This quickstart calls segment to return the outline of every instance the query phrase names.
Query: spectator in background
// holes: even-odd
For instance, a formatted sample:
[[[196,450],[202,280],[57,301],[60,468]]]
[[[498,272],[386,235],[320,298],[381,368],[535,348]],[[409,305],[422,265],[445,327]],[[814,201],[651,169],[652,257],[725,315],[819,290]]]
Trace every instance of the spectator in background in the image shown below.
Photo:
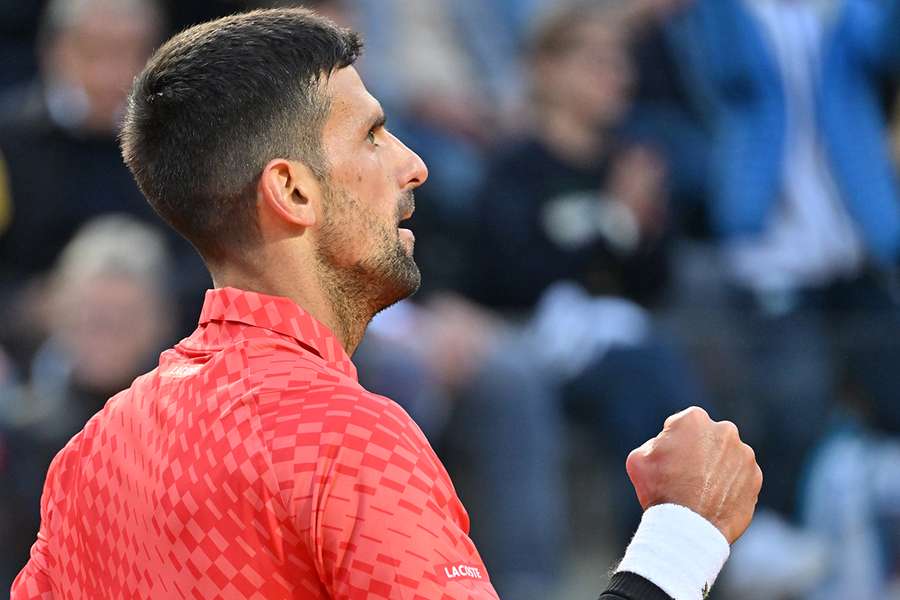
[[[628,121],[628,128],[633,134],[652,141],[654,148],[661,152],[668,166],[667,179],[670,202],[670,219],[679,232],[694,236],[707,234],[704,207],[710,144],[704,127],[703,114],[696,105],[691,82],[679,68],[672,43],[666,34],[666,26],[672,13],[682,8],[687,0],[632,0],[626,4],[626,16],[637,76],[633,97],[634,106]]]
[[[27,84],[38,75],[38,54],[35,47],[41,19],[49,0],[29,0],[25,2],[18,0],[0,0],[0,96],[8,89]],[[170,32],[174,33],[188,26],[237,11],[266,6],[275,2],[264,0],[193,0],[187,2],[180,0],[159,0],[169,18]]]
[[[475,276],[472,285],[472,296],[485,305],[504,310],[531,310],[551,284],[566,279],[578,281],[590,293],[624,296],[648,302],[664,288],[666,275],[664,235],[667,228],[666,168],[652,148],[623,138],[620,129],[629,109],[634,75],[624,30],[616,25],[617,13],[579,6],[549,17],[534,39],[528,53],[532,99],[525,136],[494,155],[477,207],[477,238],[483,253],[474,257]]]
[[[128,216],[108,215],[87,223],[63,251],[52,273],[45,313],[49,335],[41,346],[30,367],[26,384],[16,390],[4,392],[0,406],[0,429],[6,433],[4,455],[0,463],[0,480],[10,481],[0,501],[0,531],[5,532],[0,549],[0,573],[8,587],[15,572],[25,561],[40,520],[37,510],[44,476],[53,456],[115,392],[129,385],[132,379],[156,364],[159,352],[173,341],[175,329],[170,283],[172,265],[164,238],[157,230]]]
[[[570,414],[589,426],[616,462],[624,458],[628,447],[650,430],[664,413],[691,404],[708,404],[688,364],[661,333],[648,310],[666,289],[668,269],[667,240],[669,228],[666,167],[652,148],[625,136],[621,128],[629,109],[634,80],[628,45],[629,5],[587,2],[550,14],[537,29],[529,49],[528,68],[533,102],[526,136],[493,157],[477,207],[478,220],[469,246],[474,279],[468,288],[471,299],[500,314],[526,319],[525,331],[537,362],[556,385]]]
[[[110,212],[126,212],[154,224],[158,220],[139,193],[121,159],[115,140],[127,93],[133,79],[166,29],[164,15],[155,0],[52,0],[44,13],[39,39],[40,79],[18,94],[6,98],[5,111],[0,116],[0,154],[5,162],[5,188],[0,193],[0,199],[5,199],[10,218],[0,236],[0,301],[5,313],[18,316],[4,323],[0,335],[21,368],[33,350],[34,339],[28,339],[37,324],[26,315],[34,303],[35,278],[48,268],[77,229],[92,217]],[[207,284],[202,265],[185,243],[171,236],[170,243],[184,259],[178,263],[184,286],[193,291]],[[193,313],[195,301],[184,308],[186,313]]]
[[[163,34],[166,23],[158,3],[147,0],[128,0],[121,2],[106,0],[49,1],[42,16],[38,36],[38,55],[40,59],[40,77],[27,90],[13,98],[7,98],[7,123],[22,118],[52,117],[60,125],[80,131],[106,135],[117,130],[124,102],[122,86],[128,86],[133,78],[136,64],[142,64]]]
[[[547,18],[534,36],[528,58],[533,102],[528,135],[494,157],[478,205],[479,219],[471,242],[473,279],[468,288],[472,299],[500,314],[525,316],[537,357],[562,385],[567,400],[610,441],[618,459],[634,435],[639,437],[666,411],[686,403],[703,403],[704,399],[690,369],[660,335],[648,310],[666,289],[668,235],[666,168],[652,148],[624,136],[620,130],[630,106],[633,74],[624,25],[630,14],[618,5],[587,2],[565,8]]]
[[[898,403],[900,351],[896,334],[900,321],[893,273],[900,249],[900,208],[879,99],[879,78],[896,75],[900,62],[900,2],[855,0],[695,0],[674,16],[667,30],[711,128],[712,152],[709,213],[725,275],[731,287],[731,306],[742,311],[738,319],[745,343],[747,415],[737,419],[756,449],[768,481],[760,501],[790,518],[798,518],[797,481],[814,445],[820,441],[834,415],[852,408],[867,421],[886,431],[900,431]],[[788,530],[772,529],[767,543],[754,544],[753,530],[736,549],[731,571],[739,571],[741,548],[756,548],[759,561],[748,565],[743,576],[756,598],[794,592],[816,578],[805,546],[793,542]],[[861,579],[876,587],[856,588],[841,577],[847,562],[835,559],[827,587],[835,597],[881,597],[883,579],[868,572]],[[835,552],[845,546],[841,519],[821,521],[834,538],[826,545]],[[763,516],[753,529],[759,533],[768,520]]]

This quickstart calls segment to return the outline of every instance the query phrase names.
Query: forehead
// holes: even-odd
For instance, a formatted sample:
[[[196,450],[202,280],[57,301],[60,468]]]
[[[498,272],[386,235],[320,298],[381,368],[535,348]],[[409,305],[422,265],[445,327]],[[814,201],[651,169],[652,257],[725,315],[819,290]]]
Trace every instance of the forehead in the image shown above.
[[[381,107],[379,103],[367,90],[355,68],[350,66],[338,70],[331,74],[326,83],[325,90],[331,102],[330,112],[323,131],[326,139],[331,135],[350,134],[358,129],[367,127],[371,121],[381,113]]]

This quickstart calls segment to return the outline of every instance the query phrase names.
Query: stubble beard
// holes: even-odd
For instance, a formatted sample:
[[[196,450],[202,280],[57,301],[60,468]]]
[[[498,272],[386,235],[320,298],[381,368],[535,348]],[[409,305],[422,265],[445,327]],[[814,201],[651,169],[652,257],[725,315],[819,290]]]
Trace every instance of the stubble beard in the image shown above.
[[[416,292],[421,282],[421,275],[412,255],[404,247],[394,227],[386,226],[363,208],[360,202],[351,195],[326,185],[324,197],[326,212],[317,252],[317,274],[320,284],[330,301],[344,335],[352,339],[356,330],[364,330],[375,314]],[[378,231],[377,250],[370,256],[351,264],[346,264],[340,258],[342,247],[351,242],[348,238],[352,231],[349,226],[354,219],[362,219],[365,231]],[[411,191],[398,202],[398,213],[403,212],[413,203]]]

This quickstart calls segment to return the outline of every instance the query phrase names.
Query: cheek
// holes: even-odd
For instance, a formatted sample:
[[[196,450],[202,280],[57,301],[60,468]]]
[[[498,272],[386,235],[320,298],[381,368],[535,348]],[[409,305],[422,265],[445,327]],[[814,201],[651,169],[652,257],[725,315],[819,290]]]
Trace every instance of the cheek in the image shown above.
[[[379,228],[378,223],[373,217],[371,210],[364,205],[364,200],[351,199],[346,196],[334,199],[339,204],[330,214],[320,242],[323,251],[329,256],[331,261],[338,265],[348,267],[359,263],[371,256],[378,246],[378,240],[383,237],[383,226]]]
[[[353,184],[356,189],[356,195],[369,206],[377,206],[390,201],[390,193],[391,179],[389,170],[384,163],[384,156],[390,149],[386,147],[381,147],[361,161],[358,161],[355,168]]]
[[[343,264],[351,264],[371,257],[386,241],[398,237],[397,220],[399,192],[391,177],[390,170],[385,163],[390,159],[390,147],[384,146],[361,154],[355,154],[356,159],[333,166],[331,174],[334,191],[328,200],[333,207],[329,216],[328,230],[322,241],[328,248],[331,254]]]
[[[358,200],[360,216],[360,221],[364,221],[369,229],[376,228],[380,225],[389,224],[396,228],[398,204],[398,191],[387,169],[383,167],[379,160],[373,159],[362,163],[354,173],[353,194]]]

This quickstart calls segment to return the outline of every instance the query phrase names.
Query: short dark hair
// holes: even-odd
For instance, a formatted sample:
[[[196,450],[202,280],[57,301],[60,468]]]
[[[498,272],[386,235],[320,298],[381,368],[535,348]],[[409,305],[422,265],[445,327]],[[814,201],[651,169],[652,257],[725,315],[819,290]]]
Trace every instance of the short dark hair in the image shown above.
[[[302,160],[322,180],[328,173],[321,142],[321,130],[331,106],[319,83],[333,71],[353,64],[362,50],[359,35],[303,8],[255,10],[198,25],[173,37],[158,50],[135,81],[120,138],[124,159],[145,196],[159,215],[195,246],[207,262],[222,260],[230,251],[258,238],[258,226],[254,209],[256,183],[265,164],[276,157]]]

